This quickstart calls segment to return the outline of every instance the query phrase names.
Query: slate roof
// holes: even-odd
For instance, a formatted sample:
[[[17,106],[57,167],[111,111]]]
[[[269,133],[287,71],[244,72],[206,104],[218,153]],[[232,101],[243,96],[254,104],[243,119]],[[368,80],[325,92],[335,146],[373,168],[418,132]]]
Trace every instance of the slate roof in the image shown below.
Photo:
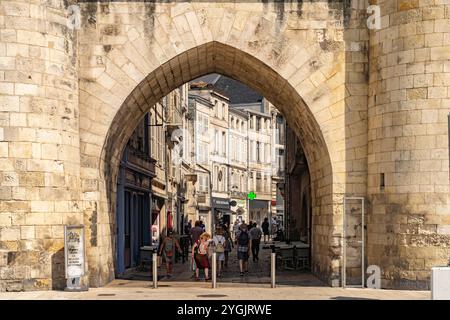
[[[230,104],[235,104],[250,103],[259,102],[263,100],[263,96],[239,81],[226,77],[219,74],[210,74],[191,81],[193,83],[204,82],[211,85],[217,92],[222,94],[226,96],[230,99]]]

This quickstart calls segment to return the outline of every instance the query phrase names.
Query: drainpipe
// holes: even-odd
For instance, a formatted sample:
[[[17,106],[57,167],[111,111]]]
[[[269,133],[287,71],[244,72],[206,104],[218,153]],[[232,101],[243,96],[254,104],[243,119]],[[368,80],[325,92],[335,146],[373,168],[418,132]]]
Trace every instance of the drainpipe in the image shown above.
[[[196,165],[198,166],[208,173],[209,177],[209,189],[208,187],[210,202],[211,217],[211,221],[212,223],[214,212],[213,214],[212,199],[212,178],[211,171],[208,169],[199,164]]]
[[[169,166],[168,155],[167,134],[167,115],[168,109],[167,111],[168,105],[167,101],[167,97],[166,95],[165,104],[163,107],[163,112],[161,113],[163,118],[163,131],[164,147],[164,151],[165,171],[164,169],[165,175],[165,180],[167,198],[169,195],[169,185],[168,176]],[[168,219],[167,214],[169,206],[169,201],[171,202],[171,199],[166,199],[165,202],[166,203],[165,207],[166,211],[165,214],[165,218],[166,225],[165,227],[166,235],[167,237],[168,225]],[[171,203],[170,208],[172,208],[172,203]]]
[[[249,126],[251,119],[250,114],[247,110],[247,132],[246,137],[247,143],[247,195],[248,194],[250,187],[249,184],[249,177],[248,173],[250,172],[249,159],[251,150],[250,150],[249,131]],[[250,216],[249,207],[250,207],[249,202],[248,195],[246,196],[247,219]],[[246,220],[247,224],[249,222],[248,219]]]

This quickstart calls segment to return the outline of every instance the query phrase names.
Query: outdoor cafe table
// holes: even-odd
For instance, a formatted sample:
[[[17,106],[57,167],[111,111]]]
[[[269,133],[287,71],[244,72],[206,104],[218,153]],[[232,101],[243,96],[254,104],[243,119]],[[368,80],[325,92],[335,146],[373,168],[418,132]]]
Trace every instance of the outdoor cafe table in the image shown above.
[[[295,245],[296,248],[308,248],[311,246],[308,244],[306,244],[302,242],[298,241],[299,242],[292,242],[289,244],[287,244],[284,242],[275,243],[275,248],[278,249],[293,249]],[[263,246],[263,249],[271,249],[271,245],[269,244],[267,244]]]

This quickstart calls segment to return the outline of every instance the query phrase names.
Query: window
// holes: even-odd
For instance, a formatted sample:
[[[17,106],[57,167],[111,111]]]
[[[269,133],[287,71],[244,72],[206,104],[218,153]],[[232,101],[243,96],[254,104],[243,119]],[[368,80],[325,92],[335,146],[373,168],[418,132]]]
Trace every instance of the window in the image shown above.
[[[256,142],[256,161],[259,162],[261,161],[260,154],[260,142]]]
[[[204,135],[208,135],[209,127],[208,123],[208,119],[205,115],[203,118],[203,133]]]
[[[224,132],[222,132],[222,155],[224,155],[225,157],[226,153],[226,133]]]
[[[217,154],[218,154],[219,150],[219,133],[217,129],[215,129],[214,140],[214,153]]]
[[[218,173],[217,180],[218,178],[218,182],[219,188],[218,186],[218,191],[223,191],[223,185],[224,179],[222,170],[219,170]]]
[[[283,149],[279,149],[278,152],[278,168],[281,174],[284,172],[284,151]]]
[[[260,151],[261,155],[260,157],[260,161],[264,163],[266,158],[265,157],[265,145],[266,144],[262,143],[260,145],[261,150]]]
[[[209,178],[207,174],[199,174],[198,180],[199,184],[199,191],[202,192],[208,192],[209,190]]]
[[[199,142],[198,144],[197,151],[197,162],[200,164],[207,164],[208,162],[208,144],[203,142]]]
[[[218,189],[218,167],[216,166],[214,166],[213,171],[213,189],[216,190]]]
[[[226,119],[226,104],[224,103],[222,103],[222,110],[223,108],[222,113],[222,118],[225,119]]]
[[[256,189],[257,193],[258,191],[262,191],[262,179],[261,172],[257,172],[256,177]]]
[[[203,131],[203,118],[202,114],[198,113],[197,114],[196,125],[197,133],[198,135],[202,135]]]
[[[214,105],[215,117],[218,117],[218,111],[219,113],[218,106],[218,101],[216,100],[214,100]]]
[[[233,144],[234,150],[234,159],[235,161],[239,161],[240,156],[241,152],[240,150],[241,148],[241,139],[238,137],[235,138],[235,143]]]
[[[249,120],[250,122],[249,126],[251,130],[252,129],[253,131],[254,127],[254,120],[252,115]]]

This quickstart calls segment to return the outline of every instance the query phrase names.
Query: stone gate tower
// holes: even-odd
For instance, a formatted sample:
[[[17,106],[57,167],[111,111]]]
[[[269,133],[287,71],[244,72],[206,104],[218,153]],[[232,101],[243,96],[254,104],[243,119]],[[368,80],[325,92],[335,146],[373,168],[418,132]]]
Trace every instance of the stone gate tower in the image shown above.
[[[83,224],[86,228],[88,280],[90,286],[101,286],[114,278],[115,196],[116,173],[105,177],[109,172],[117,172],[121,150],[150,103],[154,103],[176,87],[206,73],[216,72],[231,76],[258,90],[284,114],[301,140],[311,172],[313,268],[333,285],[340,285],[342,270],[343,196],[365,197],[368,205],[366,263],[381,266],[383,288],[428,288],[431,266],[446,262],[450,254],[449,149],[447,119],[450,109],[450,4],[448,0],[396,0],[210,1],[185,1],[1,0],[0,5],[0,291],[62,288],[64,283],[63,225]],[[380,7],[381,29],[368,31],[365,26],[367,2]],[[81,30],[71,30],[67,23],[68,7],[72,4],[80,5],[82,14]]]
[[[80,168],[78,91],[76,33],[67,27],[67,1],[26,0],[22,1],[2,1],[0,11],[0,177],[0,290],[14,290],[59,287],[64,284],[63,224],[83,224],[79,200]]]
[[[448,247],[450,243],[449,168],[447,118],[450,108],[450,7],[447,1],[433,0],[380,0],[373,2],[381,8],[381,30],[372,31],[370,38],[370,62],[368,115],[368,199],[371,207],[368,218],[368,263],[379,265],[382,270],[382,287],[423,289],[428,287],[431,267],[446,262],[450,254]]]

